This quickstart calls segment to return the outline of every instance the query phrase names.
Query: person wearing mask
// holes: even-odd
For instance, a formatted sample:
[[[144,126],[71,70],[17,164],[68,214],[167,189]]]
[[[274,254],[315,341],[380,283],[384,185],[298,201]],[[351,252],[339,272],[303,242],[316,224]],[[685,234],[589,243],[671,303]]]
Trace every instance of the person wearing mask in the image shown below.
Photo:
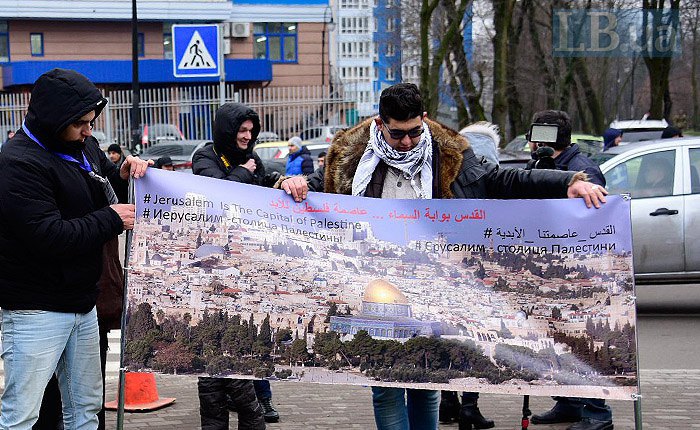
[[[603,151],[606,151],[613,147],[618,146],[622,140],[623,132],[622,130],[613,128],[608,128],[603,134],[604,144]]]
[[[412,199],[481,198],[552,198],[583,197],[587,207],[599,207],[605,200],[606,190],[586,181],[582,172],[528,171],[520,169],[503,169],[474,154],[467,140],[454,131],[427,118],[418,87],[414,84],[400,83],[384,89],[380,95],[379,116],[366,120],[350,129],[337,133],[328,151],[324,169],[318,169],[310,176],[292,176],[283,180],[279,186],[297,202],[303,201],[311,191],[380,198]],[[375,422],[379,430],[401,430],[410,429],[433,430],[438,428],[439,392],[430,390],[372,387]]]
[[[294,136],[288,140],[289,153],[286,168],[286,175],[311,174],[314,170],[313,161],[309,151],[306,147],[302,145],[302,141],[300,137]]]
[[[139,178],[146,173],[148,162],[129,156],[119,169],[109,161],[92,135],[93,123],[108,102],[94,85],[84,76],[72,70],[54,69],[41,75],[34,84],[26,116],[21,128],[0,153],[0,255],[0,306],[2,310],[2,357],[4,361],[5,386],[0,404],[0,429],[28,429],[37,421],[44,390],[52,375],[56,374],[61,395],[64,426],[68,429],[97,428],[103,397],[103,381],[100,369],[99,329],[96,309],[97,285],[102,269],[103,247],[125,230],[134,228],[135,205],[118,203],[117,194],[125,194],[129,177]]]
[[[262,162],[253,149],[261,127],[258,114],[247,106],[237,103],[228,103],[220,106],[215,115],[213,135],[213,142],[198,150],[193,156],[193,174],[237,182],[272,187],[279,177],[277,173],[267,174]],[[199,377],[198,385],[202,430],[227,430],[229,419],[228,404],[232,405],[238,413],[239,429],[265,429],[265,422],[279,422],[279,415],[273,406],[269,381],[254,381],[225,378]]]

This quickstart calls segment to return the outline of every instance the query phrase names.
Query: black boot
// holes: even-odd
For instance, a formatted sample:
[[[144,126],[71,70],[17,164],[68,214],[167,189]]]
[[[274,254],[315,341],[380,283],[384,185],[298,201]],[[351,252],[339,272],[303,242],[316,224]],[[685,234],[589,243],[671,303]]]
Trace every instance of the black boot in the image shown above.
[[[272,404],[272,398],[267,398],[265,399],[259,399],[260,404],[263,409],[263,414],[265,422],[270,423],[275,423],[279,421],[279,413],[275,409]]]
[[[457,393],[452,391],[441,391],[441,401],[439,407],[439,421],[443,423],[450,423],[459,419],[459,414],[461,405],[460,404]]]
[[[463,402],[459,416],[459,430],[471,430],[472,426],[476,429],[486,429],[493,428],[495,425],[494,421],[486,419],[481,413],[478,407],[476,400],[465,401],[463,398]]]

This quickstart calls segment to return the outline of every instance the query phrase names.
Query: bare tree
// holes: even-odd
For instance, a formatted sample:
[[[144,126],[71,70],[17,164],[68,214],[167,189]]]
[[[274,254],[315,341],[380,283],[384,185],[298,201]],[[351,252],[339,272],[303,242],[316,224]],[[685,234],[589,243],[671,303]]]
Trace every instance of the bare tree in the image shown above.
[[[664,16],[660,13],[665,9],[666,0],[643,0],[643,18],[642,41],[645,45],[644,61],[648,71],[650,87],[650,99],[649,118],[660,119],[664,118],[670,121],[672,102],[669,91],[669,77],[673,58],[669,55],[663,56],[655,55],[653,50],[657,41],[656,37],[661,36],[656,32],[664,26],[673,27],[674,14]],[[669,6],[673,12],[678,13],[681,0],[669,0]],[[673,47],[677,35],[672,31],[667,42]],[[648,33],[650,24],[652,35]]]
[[[441,78],[440,70],[447,55],[449,49],[460,30],[461,20],[457,19],[453,20],[439,40],[435,40],[429,37],[432,18],[440,0],[422,0],[420,15],[421,66],[421,91],[428,116],[436,117],[439,100],[439,85]],[[456,11],[458,17],[463,17],[468,5],[471,0],[458,0]]]

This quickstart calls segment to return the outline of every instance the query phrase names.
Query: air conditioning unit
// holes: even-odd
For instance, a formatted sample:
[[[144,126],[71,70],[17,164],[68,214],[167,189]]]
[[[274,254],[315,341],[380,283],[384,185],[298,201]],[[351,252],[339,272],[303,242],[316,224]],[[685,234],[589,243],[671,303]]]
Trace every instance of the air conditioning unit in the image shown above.
[[[221,27],[224,39],[225,38],[227,38],[231,36],[230,32],[231,28],[231,23],[229,22],[225,22],[221,24]]]
[[[250,23],[245,23],[235,22],[231,24],[231,37],[239,38],[250,37]]]

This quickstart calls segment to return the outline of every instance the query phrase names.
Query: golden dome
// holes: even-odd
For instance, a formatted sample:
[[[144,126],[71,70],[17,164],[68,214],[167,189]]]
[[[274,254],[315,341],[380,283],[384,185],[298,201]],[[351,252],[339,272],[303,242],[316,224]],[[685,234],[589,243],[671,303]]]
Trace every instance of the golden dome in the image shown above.
[[[400,304],[408,304],[408,301],[406,297],[398,288],[384,280],[378,279],[370,281],[366,289],[363,297],[363,301],[377,303]]]

